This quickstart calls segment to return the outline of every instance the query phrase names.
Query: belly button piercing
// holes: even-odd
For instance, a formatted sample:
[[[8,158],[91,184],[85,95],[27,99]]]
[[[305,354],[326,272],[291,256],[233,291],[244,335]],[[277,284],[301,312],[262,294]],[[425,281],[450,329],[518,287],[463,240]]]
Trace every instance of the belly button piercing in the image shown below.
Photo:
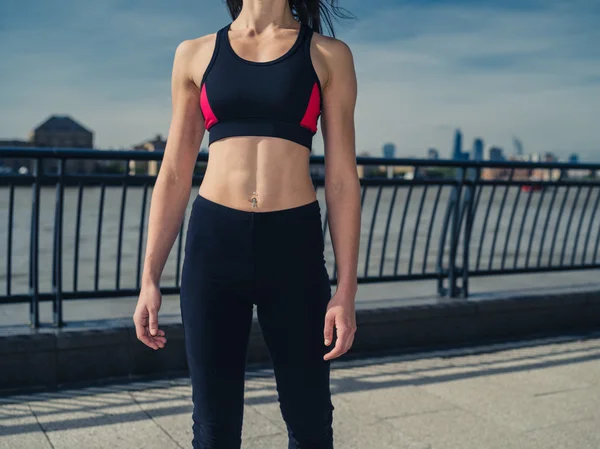
[[[255,208],[257,207],[257,199],[254,197],[252,197],[249,201],[253,202],[252,203],[252,207]],[[257,192],[253,192],[253,196],[257,196],[258,195]]]

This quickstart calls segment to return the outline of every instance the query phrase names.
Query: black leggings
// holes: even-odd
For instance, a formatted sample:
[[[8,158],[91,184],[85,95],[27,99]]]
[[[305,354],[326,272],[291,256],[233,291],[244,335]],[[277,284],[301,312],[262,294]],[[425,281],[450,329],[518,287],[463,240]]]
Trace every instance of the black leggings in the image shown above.
[[[289,209],[260,212],[232,208],[198,195],[194,201],[188,225],[182,274],[180,304],[185,335],[186,351],[192,387],[193,411],[193,448],[210,449],[239,449],[241,445],[246,357],[254,305],[274,370],[280,410],[287,429],[290,449],[333,449],[333,407],[330,390],[330,361],[323,360],[323,356],[329,349],[324,343],[323,329],[326,306],[331,297],[331,287],[323,253],[324,247],[319,200]]]

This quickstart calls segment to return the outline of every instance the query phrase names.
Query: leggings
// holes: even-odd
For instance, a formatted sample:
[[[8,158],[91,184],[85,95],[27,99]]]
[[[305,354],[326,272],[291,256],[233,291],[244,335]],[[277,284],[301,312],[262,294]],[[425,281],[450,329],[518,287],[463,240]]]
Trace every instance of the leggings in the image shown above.
[[[241,447],[246,359],[254,305],[257,305],[257,316],[274,371],[280,412],[287,429],[288,449],[333,449],[333,409],[330,388],[330,361],[322,359],[329,348],[324,344],[323,329],[327,303],[331,298],[331,287],[324,257],[324,246],[319,200],[292,208],[261,212],[232,208],[198,195],[194,200],[187,229],[181,284],[180,302],[188,365],[192,387],[193,410],[192,415],[193,449],[237,449]]]

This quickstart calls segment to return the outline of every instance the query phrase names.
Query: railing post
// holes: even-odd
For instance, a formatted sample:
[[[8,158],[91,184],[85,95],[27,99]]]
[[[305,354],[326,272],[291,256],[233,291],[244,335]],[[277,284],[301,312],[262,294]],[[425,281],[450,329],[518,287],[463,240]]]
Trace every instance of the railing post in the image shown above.
[[[128,184],[129,170],[127,169],[129,166],[129,160],[127,160],[123,174],[123,179],[121,197],[121,202],[119,220],[117,240],[116,270],[115,277],[115,290],[119,290],[120,288],[121,264],[123,240],[123,231],[125,212],[127,188]]]
[[[448,277],[448,286],[449,296],[453,298],[457,297],[459,293],[459,289],[457,286],[457,279],[459,271],[456,262],[456,257],[461,225],[460,224],[461,209],[460,205],[466,170],[464,167],[458,167],[456,174],[456,184],[452,192],[451,199],[451,207],[452,207],[449,256]]]
[[[30,249],[29,282],[30,304],[30,326],[35,328],[39,327],[39,247],[39,216],[40,178],[43,173],[43,158],[36,158],[33,162],[33,173],[34,179],[32,191],[32,204],[30,234]]]
[[[466,189],[464,198],[463,209],[466,216],[465,221],[465,230],[463,240],[463,258],[461,270],[462,274],[462,284],[460,290],[461,297],[467,298],[469,294],[469,254],[472,230],[475,217],[474,202],[476,196],[477,186],[479,182],[481,174],[481,167],[467,168],[467,181],[465,185]]]
[[[453,187],[447,204],[440,235],[436,267],[438,274],[438,295],[456,297],[456,252],[457,240],[455,236],[457,227],[459,229],[460,211],[460,202],[461,192],[465,171],[463,167],[457,167],[454,175],[456,182]],[[450,235],[450,244],[448,260],[448,266],[444,267],[444,259],[448,235]],[[444,281],[447,276],[448,280],[448,287],[444,287]]]
[[[61,157],[58,164],[58,175],[56,187],[55,224],[54,228],[53,277],[53,288],[54,292],[53,311],[53,325],[56,327],[63,327],[62,298],[63,294],[62,281],[62,257],[63,247],[62,243],[63,225],[64,195],[64,179],[65,159]]]

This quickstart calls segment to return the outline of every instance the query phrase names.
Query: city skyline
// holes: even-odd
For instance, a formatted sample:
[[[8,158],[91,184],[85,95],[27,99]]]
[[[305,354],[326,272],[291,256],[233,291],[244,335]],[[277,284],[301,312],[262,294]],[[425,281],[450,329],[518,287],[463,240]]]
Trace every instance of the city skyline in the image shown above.
[[[380,136],[396,143],[399,154],[423,154],[430,147],[440,148],[442,157],[453,129],[461,127],[466,143],[481,135],[489,143],[509,151],[513,145],[513,136],[517,134],[531,152],[551,151],[563,158],[576,151],[587,161],[600,161],[600,129],[592,121],[600,112],[600,49],[592,43],[600,41],[600,32],[594,24],[600,19],[600,5],[590,1],[526,0],[522,2],[420,1],[399,2],[383,0],[368,3],[350,0],[340,2],[357,16],[359,20],[337,23],[337,35],[351,46],[355,60],[359,90],[356,113],[356,149],[374,151],[382,144]],[[158,133],[167,135],[170,118],[170,74],[174,47],[182,40],[216,31],[217,24],[230,21],[223,3],[183,0],[167,5],[157,0],[122,2],[114,0],[85,4],[71,0],[57,0],[50,4],[34,0],[0,5],[0,36],[7,44],[0,51],[5,67],[0,92],[0,138],[23,138],[35,122],[54,114],[71,114],[96,131],[98,148],[126,147]],[[314,154],[323,154],[319,125]]]
[[[136,143],[117,148],[101,148],[94,144],[93,130],[87,129],[72,116],[66,115],[53,115],[46,118],[28,132],[28,136],[24,138],[19,137],[10,139],[5,139],[0,136],[0,147],[21,147],[88,148],[102,150],[112,149],[117,150],[133,150],[148,149],[147,144],[153,144],[152,151],[164,151],[168,135],[163,140],[162,133],[157,133],[151,138],[146,138]],[[447,150],[447,157],[443,156],[446,152],[433,147],[426,148],[423,153],[409,155],[398,153],[396,143],[388,141],[381,146],[381,156],[388,158],[411,158],[469,160],[506,160],[504,149],[494,145],[486,145],[483,138],[477,137],[473,140],[472,147],[463,151],[463,134],[461,129],[457,128],[454,132],[453,145]],[[573,151],[563,158],[558,157],[552,152],[544,151],[544,157],[539,153],[524,153],[522,141],[517,136],[513,137],[514,151],[508,158],[511,159],[537,161],[544,160],[561,160],[571,162],[580,162],[580,154]],[[51,128],[57,126],[65,129],[77,128],[89,133],[89,137],[84,140],[80,138],[75,139],[69,134],[60,134],[45,140],[36,138],[37,131],[45,127]],[[357,156],[363,156],[374,157],[369,150],[357,150]],[[206,144],[199,146],[199,152],[204,153],[208,151]],[[156,147],[157,142],[161,143]]]

